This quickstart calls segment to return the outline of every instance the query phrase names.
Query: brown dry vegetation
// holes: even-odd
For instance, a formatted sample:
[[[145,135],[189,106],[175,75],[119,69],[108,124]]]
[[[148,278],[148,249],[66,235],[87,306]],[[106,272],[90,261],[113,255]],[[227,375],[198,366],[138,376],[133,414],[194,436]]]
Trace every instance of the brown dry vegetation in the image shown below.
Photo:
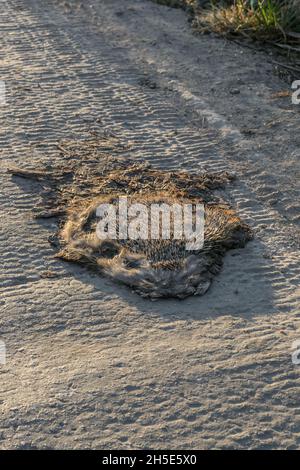
[[[192,15],[192,24],[195,30],[201,33],[213,32],[230,39],[239,37],[262,42],[271,46],[275,47],[277,51],[293,60],[297,65],[300,60],[300,3],[296,0],[212,0],[207,2],[199,0],[154,0],[158,3],[174,7],[181,7],[188,10]]]

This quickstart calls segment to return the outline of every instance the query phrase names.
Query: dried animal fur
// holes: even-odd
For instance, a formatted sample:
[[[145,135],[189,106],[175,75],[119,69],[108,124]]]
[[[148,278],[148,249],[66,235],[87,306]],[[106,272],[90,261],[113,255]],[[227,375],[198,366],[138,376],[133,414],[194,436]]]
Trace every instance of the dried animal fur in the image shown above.
[[[83,164],[73,163],[67,168],[60,167],[49,171],[42,169],[32,171],[10,168],[9,172],[17,176],[32,178],[42,183],[42,187],[47,189],[43,196],[42,210],[36,213],[36,217],[60,217],[61,228],[51,242],[57,246],[58,252],[56,256],[62,259],[83,264],[112,279],[126,284],[142,296],[154,299],[165,297],[184,298],[191,295],[203,295],[208,289],[214,276],[220,271],[225,253],[229,249],[243,247],[252,237],[251,229],[239,218],[235,211],[221,201],[214,195],[213,191],[223,186],[233,178],[227,173],[192,175],[186,172],[168,172],[155,169],[148,165],[127,160],[105,157],[100,162],[92,160]],[[142,202],[147,205],[155,202],[172,204],[177,203],[203,203],[205,208],[205,237],[203,249],[192,251],[186,250],[184,240],[169,239],[147,240],[100,240],[96,234],[96,210],[100,203],[114,203],[118,197],[127,195],[129,202]]]

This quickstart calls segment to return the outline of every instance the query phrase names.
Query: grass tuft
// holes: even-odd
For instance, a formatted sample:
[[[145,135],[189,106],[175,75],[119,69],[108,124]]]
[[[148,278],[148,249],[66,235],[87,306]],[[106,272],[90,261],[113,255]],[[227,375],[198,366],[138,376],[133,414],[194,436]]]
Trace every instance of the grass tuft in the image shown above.
[[[271,40],[271,41],[283,39],[286,41],[289,31],[300,32],[300,6],[293,1],[283,0],[236,0],[230,5],[226,4],[220,5],[220,2],[212,4],[210,9],[201,11],[196,15],[195,22],[197,28],[204,32],[207,31],[213,31],[222,35],[242,35],[257,40]]]
[[[195,30],[201,33],[213,32],[228,38],[237,38],[241,37],[265,43],[276,47],[277,51],[288,57],[299,66],[300,46],[300,0],[151,0],[155,2],[170,6],[183,8],[191,13],[192,23]]]

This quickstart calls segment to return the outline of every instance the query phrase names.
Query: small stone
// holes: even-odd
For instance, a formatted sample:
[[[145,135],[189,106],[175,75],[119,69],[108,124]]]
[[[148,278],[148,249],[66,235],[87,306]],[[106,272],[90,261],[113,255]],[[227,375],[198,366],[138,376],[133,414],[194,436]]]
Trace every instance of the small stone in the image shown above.
[[[236,95],[240,93],[240,90],[236,88],[232,88],[234,89],[230,89],[230,93],[233,95]]]

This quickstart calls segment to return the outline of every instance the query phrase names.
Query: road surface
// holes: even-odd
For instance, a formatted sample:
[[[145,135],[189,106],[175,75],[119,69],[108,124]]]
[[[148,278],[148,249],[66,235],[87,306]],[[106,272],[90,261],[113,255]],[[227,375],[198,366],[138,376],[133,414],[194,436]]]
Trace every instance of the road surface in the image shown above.
[[[1,205],[0,338],[6,348],[6,364],[0,364],[1,395],[0,448],[23,448],[159,449],[300,448],[300,367],[292,363],[292,345],[300,336],[299,297],[299,175],[299,107],[291,104],[290,97],[279,97],[289,86],[276,75],[272,57],[215,37],[193,35],[184,12],[140,0],[69,1],[2,0],[0,12],[0,78],[6,84],[6,103],[0,106]],[[151,302],[82,268],[55,260],[47,238],[57,229],[54,219],[38,223],[31,215],[40,198],[37,189],[31,182],[11,178],[4,170],[12,164],[28,167],[57,164],[65,159],[56,145],[75,143],[84,153],[84,141],[97,136],[110,144],[102,151],[148,161],[163,169],[185,169],[193,172],[226,170],[236,174],[238,179],[223,194],[255,231],[255,239],[242,249],[227,254],[224,268],[205,297]]]

